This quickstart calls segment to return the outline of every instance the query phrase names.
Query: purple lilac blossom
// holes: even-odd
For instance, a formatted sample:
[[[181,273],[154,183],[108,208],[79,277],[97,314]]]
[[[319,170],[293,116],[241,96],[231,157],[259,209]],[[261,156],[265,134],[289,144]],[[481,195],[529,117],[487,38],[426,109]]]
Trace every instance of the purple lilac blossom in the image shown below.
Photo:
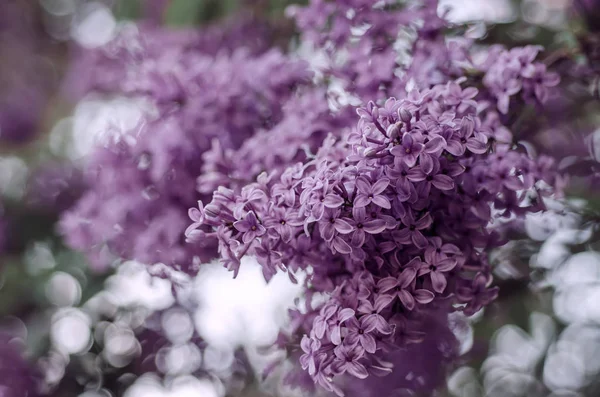
[[[295,355],[312,383],[341,395],[346,378],[366,379],[404,371],[392,358],[412,348],[422,352],[437,346],[428,321],[435,316],[444,327],[451,303],[470,316],[496,297],[486,252],[503,244],[506,220],[543,209],[542,200],[558,183],[551,159],[518,151],[503,113],[519,109],[520,101],[542,104],[558,80],[536,59],[538,48],[486,48],[477,63],[466,39],[446,40],[447,23],[436,14],[437,1],[423,1],[420,7],[402,8],[391,1],[374,3],[357,0],[332,2],[316,1],[294,12],[304,37],[332,50],[328,55],[347,50],[347,63],[332,66],[329,72],[366,105],[358,110],[358,127],[347,108],[332,114],[327,103],[326,87],[301,89],[290,95],[290,89],[306,79],[299,70],[264,60],[274,51],[259,54],[228,49],[216,55],[200,50],[203,35],[191,32],[163,38],[160,33],[134,34],[138,41],[125,40],[98,52],[101,67],[90,80],[96,91],[149,97],[160,111],[157,119],[149,118],[134,146],[123,142],[95,153],[90,168],[95,186],[63,221],[71,245],[87,250],[108,244],[117,255],[173,264],[190,263],[190,257],[212,256],[211,243],[216,242],[223,265],[237,274],[243,255],[256,255],[267,281],[278,271],[308,271],[305,314],[292,313],[298,332],[289,343],[304,352]],[[401,65],[394,44],[408,22],[418,21],[407,67]],[[181,232],[185,227],[183,207],[200,199],[199,206],[188,211],[193,223],[185,232],[192,245],[182,245]],[[274,87],[253,87],[262,95],[245,97],[250,83],[274,80],[295,82]],[[247,63],[257,62],[246,70],[265,72],[240,83]],[[311,297],[316,293],[329,297],[326,303],[312,307]],[[436,381],[427,382],[397,386],[424,390]],[[198,84],[209,99],[196,97],[189,89]],[[267,113],[256,103],[260,98],[272,106]],[[355,38],[355,28],[368,26],[365,33]],[[172,43],[168,51],[151,40]],[[375,104],[367,99],[388,98]]]
[[[395,0],[389,0],[377,2],[361,0],[335,1],[311,0],[306,7],[291,6],[288,13],[293,16],[304,38],[326,53],[328,57],[328,64],[325,72],[340,79],[346,91],[362,99],[385,99],[390,96],[404,94],[406,83],[411,80],[424,87],[445,82],[457,70],[458,62],[465,62],[464,55],[469,42],[464,40],[447,45],[444,31],[449,25],[437,12],[438,0],[426,0],[409,3],[402,3]],[[397,50],[398,45],[412,36],[416,36],[405,53]],[[409,58],[413,66],[406,70],[401,67],[406,64]],[[343,52],[347,54],[341,61],[338,55]],[[396,78],[397,74],[404,75],[401,79]],[[448,45],[452,46],[450,51]]]
[[[423,322],[429,313],[450,302],[470,316],[496,297],[497,289],[491,287],[491,271],[485,251],[504,243],[494,225],[503,219],[543,210],[542,200],[525,200],[532,194],[539,198],[551,194],[557,179],[550,159],[543,156],[534,159],[498,138],[505,130],[488,124],[479,117],[476,104],[454,100],[458,92],[470,90],[450,83],[413,91],[404,99],[389,98],[381,108],[372,102],[356,111],[360,117],[358,126],[343,138],[329,137],[316,156],[285,170],[265,173],[237,192],[222,188],[213,195],[213,200],[201,209],[203,224],[214,229],[204,233],[217,237],[222,263],[236,275],[243,255],[256,255],[267,281],[280,269],[292,272],[311,269],[306,288],[329,295],[330,300],[320,308],[311,325],[307,325],[302,344],[305,354],[300,360],[315,382],[327,390],[342,394],[337,380],[345,374],[360,378],[391,372],[391,368],[385,359],[386,354],[423,340]],[[292,230],[280,235],[281,228],[265,220],[287,214],[280,222],[281,226],[289,224]]]
[[[193,33],[176,35],[168,31],[136,36],[141,47],[136,46],[125,31],[104,49],[103,61],[97,66],[91,87],[103,92],[145,99],[155,107],[157,115],[149,114],[135,131],[124,132],[123,138],[95,150],[87,161],[85,181],[90,187],[73,208],[64,215],[61,221],[61,229],[70,247],[87,252],[96,266],[105,266],[108,258],[122,257],[148,263],[162,262],[193,272],[197,264],[194,257],[206,261],[215,255],[212,242],[207,239],[201,247],[185,244],[184,234],[188,208],[205,197],[197,192],[195,180],[203,166],[203,155],[213,144],[228,150],[236,150],[258,131],[277,123],[283,116],[280,104],[292,95],[297,86],[307,84],[311,76],[304,62],[291,60],[277,50],[270,50],[254,57],[245,47],[211,56],[197,51]]]
[[[505,50],[501,48],[493,48],[489,50],[487,59],[479,66],[485,73],[483,83],[497,101],[498,110],[504,114],[508,113],[511,98],[520,92],[523,101],[542,104],[547,100],[549,89],[559,84],[559,75],[548,71],[543,63],[533,62],[542,48],[537,46],[526,46],[524,47],[517,47],[510,50]]]
[[[526,103],[542,104],[548,99],[551,89],[559,83],[558,74],[546,70],[544,63],[534,61],[541,48],[534,46],[519,47],[508,50],[499,45],[487,47],[481,51],[475,49],[474,40],[461,36],[453,36],[448,32],[453,26],[438,13],[438,0],[425,0],[414,2],[409,5],[394,1],[372,2],[360,0],[338,1],[312,0],[307,7],[290,6],[290,13],[295,19],[304,39],[313,43],[328,55],[329,61],[325,73],[338,78],[346,91],[365,103],[369,100],[384,100],[390,96],[401,97],[408,95],[407,86],[412,84],[419,88],[427,88],[466,76],[470,73],[483,74],[483,84],[486,90],[481,90],[479,100],[486,98],[495,103],[501,114],[507,114],[511,100],[519,93],[519,98]],[[455,97],[452,101],[461,101],[465,107],[474,97],[474,87],[461,98]],[[396,47],[403,41],[408,41],[407,52],[398,51]],[[341,52],[347,52],[340,62],[336,56]],[[486,102],[481,101],[480,106],[486,106]]]
[[[193,211],[188,237],[217,237],[222,263],[236,275],[243,255],[256,255],[267,281],[279,270],[293,272],[308,269],[306,311],[292,313],[293,330],[287,345],[302,349],[303,355],[292,352],[314,383],[328,391],[342,395],[346,377],[368,379],[393,372],[390,357],[409,346],[422,344],[428,333],[427,319],[435,312],[443,325],[450,311],[457,309],[470,316],[497,297],[486,253],[505,243],[504,233],[526,213],[544,210],[542,198],[563,187],[550,158],[519,151],[504,114],[517,111],[522,104],[542,105],[559,78],[536,59],[540,48],[530,46],[508,50],[496,45],[478,52],[468,49],[472,41],[461,38],[446,40],[447,22],[436,14],[437,1],[423,2],[419,8],[394,8],[386,2],[364,4],[360,1],[312,1],[307,8],[292,10],[304,37],[332,52],[347,50],[347,63],[331,67],[330,74],[341,79],[345,90],[363,100],[396,94],[383,103],[370,102],[358,110],[359,128],[333,131],[316,154],[303,159],[288,155],[288,161],[302,161],[286,169],[284,161],[270,167],[261,160],[265,152],[254,145],[256,161],[245,163],[242,156],[226,155],[219,148],[210,155],[215,161],[199,180],[222,181],[240,164],[241,181],[249,181],[243,170],[263,171],[252,184],[216,188],[212,201]],[[385,18],[422,20],[410,52],[410,63],[403,69],[393,46],[402,24],[382,24]],[[310,298],[316,293],[325,294],[330,300],[313,308]],[[307,378],[293,371],[287,381],[306,385]],[[436,381],[400,386],[425,391]],[[234,226],[251,218],[254,229]],[[360,37],[354,37],[354,28],[368,26]],[[437,382],[444,377],[441,364]],[[290,136],[305,130],[299,127]],[[435,341],[420,347],[428,349]]]
[[[67,96],[77,100],[89,92],[110,93],[129,93],[130,88],[122,84],[129,79],[140,80],[135,76],[154,59],[168,60],[168,55],[190,54],[210,56],[231,55],[243,48],[250,56],[257,56],[270,50],[272,28],[257,17],[243,15],[233,17],[220,23],[207,26],[201,30],[189,28],[181,29],[171,29],[157,26],[152,23],[125,24],[121,26],[115,39],[105,45],[92,49],[73,47],[73,54],[63,88]]]
[[[394,81],[394,71],[398,66],[396,53],[391,49],[398,38],[400,30],[419,19],[421,11],[394,6],[395,1],[374,2],[367,0],[329,1],[311,0],[306,7],[292,6],[287,11],[294,19],[304,38],[319,48],[324,49],[329,59],[328,72],[334,76],[339,77],[347,91],[360,97],[373,98],[381,97],[380,88],[386,93]],[[336,59],[339,53],[344,51],[348,53],[347,59],[341,63]],[[356,30],[364,30],[360,34]]]
[[[328,103],[327,94],[321,89],[309,89],[300,92],[283,105],[281,121],[270,128],[262,129],[248,139],[236,150],[223,148],[218,141],[214,141],[210,150],[204,153],[204,164],[197,182],[199,192],[210,195],[220,186],[227,186],[233,189],[238,189],[251,182],[262,172],[284,169],[289,165],[304,160],[316,152],[327,135],[331,133],[336,134],[348,127],[352,119],[351,108],[347,107],[333,113]]]

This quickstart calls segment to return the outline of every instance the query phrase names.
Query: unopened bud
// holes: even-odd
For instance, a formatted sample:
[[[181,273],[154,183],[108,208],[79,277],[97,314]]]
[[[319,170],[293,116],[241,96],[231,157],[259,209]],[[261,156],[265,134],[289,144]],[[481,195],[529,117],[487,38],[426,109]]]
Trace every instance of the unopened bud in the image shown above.
[[[398,110],[398,114],[400,118],[404,123],[408,123],[411,121],[412,117],[412,113],[409,111],[403,108],[402,108]]]

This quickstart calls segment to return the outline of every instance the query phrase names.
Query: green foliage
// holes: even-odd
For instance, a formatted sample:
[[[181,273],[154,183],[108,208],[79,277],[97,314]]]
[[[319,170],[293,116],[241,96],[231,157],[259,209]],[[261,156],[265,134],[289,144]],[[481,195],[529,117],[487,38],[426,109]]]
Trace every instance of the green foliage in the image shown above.
[[[141,14],[142,10],[141,9],[141,0],[119,0],[115,5],[114,14],[118,20],[132,20],[138,18]]]

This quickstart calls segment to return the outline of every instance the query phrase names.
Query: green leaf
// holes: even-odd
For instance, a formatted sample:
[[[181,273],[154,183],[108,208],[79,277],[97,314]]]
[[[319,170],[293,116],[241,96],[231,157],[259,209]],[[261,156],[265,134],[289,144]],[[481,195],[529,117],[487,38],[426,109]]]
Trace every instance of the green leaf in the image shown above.
[[[139,18],[141,14],[141,7],[140,0],[118,0],[115,6],[114,13],[115,17],[119,20],[133,20]]]
[[[166,11],[165,22],[167,25],[178,26],[187,26],[197,24],[202,18],[202,16],[206,3],[211,3],[211,1],[201,0],[172,0],[169,5]]]

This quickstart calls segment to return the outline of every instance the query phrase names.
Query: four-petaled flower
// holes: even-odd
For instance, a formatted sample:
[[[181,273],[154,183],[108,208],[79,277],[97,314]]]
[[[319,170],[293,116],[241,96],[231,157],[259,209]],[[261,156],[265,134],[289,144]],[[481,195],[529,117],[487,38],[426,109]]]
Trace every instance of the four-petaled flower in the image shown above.
[[[248,243],[254,240],[254,239],[263,235],[266,233],[265,226],[261,225],[253,211],[249,211],[244,218],[244,219],[236,221],[233,225],[237,230],[243,233],[242,241],[245,243]]]
[[[345,341],[350,345],[360,345],[367,353],[374,353],[377,349],[375,337],[371,333],[375,330],[376,326],[374,319],[366,316],[362,316],[359,321],[355,316],[351,318],[345,323],[347,332]]]
[[[375,294],[374,303],[367,299],[362,300],[357,309],[357,312],[364,315],[363,317],[374,323],[374,326],[376,330],[383,334],[390,334],[392,331],[390,325],[380,313],[394,300],[394,296],[387,294]]]
[[[467,285],[458,287],[456,293],[460,301],[467,303],[467,304],[463,311],[466,315],[473,315],[483,307],[496,298],[498,294],[498,287],[488,288],[491,278],[480,272],[475,277],[469,285]]]
[[[429,213],[425,214],[419,219],[415,221],[413,214],[410,211],[402,218],[402,222],[405,227],[401,229],[397,230],[392,233],[394,240],[398,243],[407,245],[412,243],[413,244],[420,248],[425,248],[427,245],[427,240],[421,231],[428,228],[432,223],[432,219]]]
[[[365,366],[358,361],[364,356],[364,350],[359,344],[352,347],[342,346],[337,346],[334,352],[336,359],[333,363],[334,368],[341,373],[347,372],[347,373],[360,379],[364,379],[368,376],[368,372]]]
[[[445,255],[435,256],[437,255],[432,255],[427,258],[429,262],[423,262],[418,271],[418,277],[429,273],[433,288],[436,292],[441,294],[447,286],[447,280],[444,273],[451,271],[457,264],[457,260],[452,258],[446,258]]]
[[[387,223],[385,219],[368,217],[365,207],[354,207],[352,213],[352,219],[347,219],[353,230],[351,237],[351,243],[353,247],[361,247],[365,242],[366,236],[365,232],[371,234],[376,234],[380,233],[387,228]]]
[[[365,207],[371,203],[373,203],[378,206],[390,210],[391,206],[389,199],[383,193],[388,186],[390,181],[386,178],[379,179],[376,183],[372,184],[364,177],[359,177],[356,181],[357,194],[354,200],[354,206],[359,208],[361,207]]]
[[[198,235],[203,234],[198,228],[203,225],[205,220],[204,207],[202,201],[198,201],[198,208],[190,208],[188,211],[188,215],[193,223],[188,226],[185,231],[185,235],[187,239],[191,242],[197,239]]]
[[[284,242],[288,242],[292,239],[293,227],[302,226],[304,221],[298,219],[298,215],[296,211],[287,210],[280,208],[276,208],[270,216],[265,217],[263,224],[267,228],[274,229],[279,235]]]
[[[319,351],[321,347],[321,343],[319,339],[311,338],[306,335],[304,335],[301,341],[301,348],[305,354],[302,355],[299,360],[301,365],[302,369],[307,370],[310,375],[315,375],[317,368],[317,363],[321,361],[325,357],[325,353]]]
[[[417,270],[412,266],[404,269],[400,275],[396,278],[392,277],[383,278],[378,284],[382,292],[383,293],[387,293],[397,297],[405,308],[411,311],[415,308],[415,302],[422,304],[426,304],[432,301],[435,296],[431,291],[424,289],[415,289],[414,284],[417,274]]]
[[[402,138],[401,144],[393,147],[390,151],[391,154],[402,159],[410,168],[415,165],[417,161],[419,154],[424,150],[424,144],[415,141],[410,133],[405,133]]]
[[[334,238],[336,233],[345,234],[349,234],[354,230],[352,226],[345,220],[340,217],[341,211],[338,209],[329,209],[328,207],[325,211],[323,216],[319,222],[319,228],[322,236],[326,241],[330,241]]]

